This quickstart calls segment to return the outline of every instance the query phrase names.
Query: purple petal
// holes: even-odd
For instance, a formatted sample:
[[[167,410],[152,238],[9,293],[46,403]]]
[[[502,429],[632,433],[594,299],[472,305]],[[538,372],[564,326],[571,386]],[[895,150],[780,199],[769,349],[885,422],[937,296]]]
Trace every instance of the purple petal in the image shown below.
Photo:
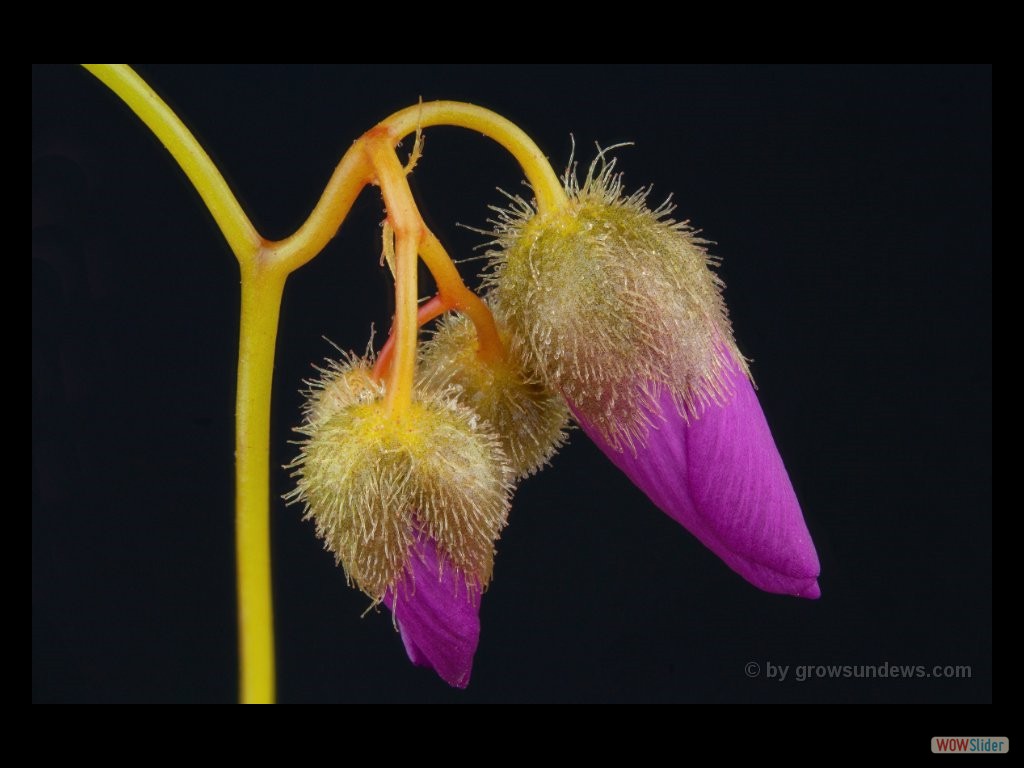
[[[394,615],[409,658],[415,665],[431,668],[449,685],[463,689],[468,685],[480,631],[479,615],[480,593],[478,589],[467,587],[464,577],[456,572],[446,557],[440,556],[433,541],[423,536],[412,548],[409,559],[411,574],[393,591],[388,589],[383,601]]]
[[[725,405],[710,404],[688,422],[679,414],[668,391],[660,397],[661,414],[651,417],[657,428],[649,430],[645,445],[637,445],[637,456],[628,447],[619,453],[602,439],[583,414],[573,410],[582,428],[601,449],[660,509],[685,527],[743,577],[762,590],[814,599],[821,596],[817,581],[820,570],[818,558],[793,489],[749,379],[732,365],[728,374],[734,394]]]

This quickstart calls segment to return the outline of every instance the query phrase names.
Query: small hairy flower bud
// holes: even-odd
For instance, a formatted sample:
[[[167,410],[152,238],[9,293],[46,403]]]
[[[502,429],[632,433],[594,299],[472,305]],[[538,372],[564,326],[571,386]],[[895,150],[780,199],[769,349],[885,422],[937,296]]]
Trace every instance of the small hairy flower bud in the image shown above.
[[[419,392],[408,411],[394,417],[383,405],[383,386],[371,380],[367,361],[353,358],[328,366],[321,381],[311,386],[304,425],[296,430],[305,436],[298,456],[291,465],[298,484],[289,497],[306,505],[306,516],[314,521],[317,534],[358,587],[377,602],[411,574],[410,552],[421,534],[429,537],[470,585],[485,588],[492,574],[495,540],[506,523],[511,490],[511,473],[499,441],[473,412],[458,403],[449,392]]]
[[[474,326],[465,316],[449,314],[440,323],[434,335],[423,347],[418,378],[423,389],[441,391],[454,387],[459,401],[479,415],[496,433],[516,478],[520,479],[541,470],[565,442],[569,413],[562,399],[529,374],[516,350],[510,349],[505,359],[492,363],[482,361],[477,353],[477,338]],[[503,341],[508,342],[507,334],[502,333]]]
[[[646,204],[648,189],[625,197],[620,177],[602,155],[595,161],[582,185],[567,173],[568,204],[540,215],[521,198],[498,216],[489,278],[516,350],[550,388],[561,393],[618,450],[643,440],[665,391],[684,418],[697,414],[704,403],[728,399],[730,390],[723,359],[744,360],[735,347],[719,278],[708,268],[717,264],[687,223],[671,220],[669,204],[652,211]]]

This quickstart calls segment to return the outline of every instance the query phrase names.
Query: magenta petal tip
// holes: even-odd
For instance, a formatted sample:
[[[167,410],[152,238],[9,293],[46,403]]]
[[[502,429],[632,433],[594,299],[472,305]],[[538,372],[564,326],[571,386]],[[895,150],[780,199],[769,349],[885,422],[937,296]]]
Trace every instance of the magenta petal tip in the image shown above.
[[[410,551],[410,575],[394,590],[388,590],[383,601],[394,614],[408,657],[413,664],[432,669],[449,685],[460,688],[468,687],[480,632],[479,610],[480,604],[480,590],[468,588],[463,577],[456,572],[446,558],[440,560],[434,542],[424,536]]]
[[[817,580],[803,591],[797,594],[796,596],[814,600],[820,598],[821,594],[821,590],[817,582]]]
[[[677,410],[668,391],[661,393],[659,414],[651,415],[656,428],[649,429],[646,440],[637,444],[635,455],[629,448],[617,452],[587,420],[586,415],[573,410],[582,428],[610,459],[669,516],[675,519],[749,582],[766,591],[815,599],[821,594],[817,581],[820,570],[819,560],[794,491],[750,381],[731,364],[727,382],[734,392],[725,404],[708,404],[696,418],[685,419]]]

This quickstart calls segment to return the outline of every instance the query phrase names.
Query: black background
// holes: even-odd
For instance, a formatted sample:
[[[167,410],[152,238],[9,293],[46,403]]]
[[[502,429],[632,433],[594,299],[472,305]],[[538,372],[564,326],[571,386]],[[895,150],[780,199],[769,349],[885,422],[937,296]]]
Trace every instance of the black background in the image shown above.
[[[201,139],[264,236],[283,238],[304,219],[345,148],[377,120],[421,97],[462,99],[493,108],[521,125],[563,170],[574,134],[580,157],[589,161],[594,143],[636,142],[618,153],[629,189],[653,183],[655,203],[672,191],[680,212],[715,242],[740,347],[753,360],[760,396],[820,552],[822,599],[814,602],[760,593],[656,509],[578,433],[549,470],[520,487],[482,611],[482,634],[470,688],[462,693],[408,663],[387,611],[360,618],[368,600],[350,588],[295,507],[272,506],[280,700],[287,702],[987,702],[992,700],[991,69],[986,67],[818,67],[138,66],[139,71]],[[143,125],[99,81],[72,65],[33,67],[32,699],[39,702],[231,701],[236,689],[232,519],[232,424],[238,300],[237,265],[191,186]],[[381,205],[376,190],[368,190],[325,253],[290,279],[284,301],[275,380],[272,466],[288,462],[302,379],[332,349],[320,336],[362,351],[372,323],[386,333],[392,304],[388,274],[378,266]],[[501,188],[521,192],[516,164],[489,140],[456,128],[431,128],[413,186],[431,226],[458,259],[482,240],[455,223],[482,226]],[[766,664],[970,665],[970,679],[765,680]],[[290,487],[285,470],[273,470],[274,498]],[[753,660],[763,672],[751,680],[744,669]]]

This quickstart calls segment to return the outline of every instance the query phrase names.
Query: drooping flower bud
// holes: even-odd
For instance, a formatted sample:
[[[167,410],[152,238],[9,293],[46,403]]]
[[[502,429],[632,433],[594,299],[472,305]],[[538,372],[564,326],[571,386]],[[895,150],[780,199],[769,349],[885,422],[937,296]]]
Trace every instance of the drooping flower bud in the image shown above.
[[[328,367],[321,382],[311,388],[305,423],[297,430],[306,437],[292,466],[298,484],[291,497],[306,504],[306,516],[315,522],[316,531],[356,586],[377,602],[390,590],[396,594],[413,572],[411,553],[422,536],[429,538],[446,561],[474,588],[484,588],[493,570],[494,543],[507,520],[512,474],[498,440],[475,414],[455,400],[451,393],[419,391],[407,412],[394,416],[385,408],[383,386],[371,380],[366,360],[352,358]]]
[[[500,441],[515,476],[518,480],[540,470],[565,442],[569,413],[561,397],[547,388],[527,371],[518,349],[509,349],[504,360],[484,362],[477,353],[478,345],[476,331],[469,319],[462,315],[448,314],[440,323],[434,335],[423,347],[418,368],[420,385],[424,390],[441,391],[455,388],[459,402],[471,409],[490,425]],[[507,344],[509,335],[502,333],[502,340]]]
[[[538,212],[523,200],[499,214],[489,280],[509,330],[512,345],[548,386],[562,394],[583,430],[664,512],[682,524],[743,577],[764,590],[812,598],[819,597],[819,561],[797,499],[753,389],[745,362],[734,342],[719,279],[710,269],[715,263],[689,225],[668,219],[671,207],[648,209],[645,190],[626,197],[611,163],[600,156],[581,185],[567,175],[568,202],[560,208]]]
[[[495,234],[498,249],[491,254],[492,274],[488,277],[512,335],[513,345],[549,387],[561,393],[616,450],[642,440],[650,423],[648,414],[659,410],[662,391],[668,391],[676,408],[686,416],[706,403],[728,400],[729,390],[719,349],[726,348],[734,360],[744,360],[736,348],[717,276],[708,268],[716,263],[687,223],[672,221],[668,204],[652,211],[646,204],[647,191],[623,196],[621,179],[602,155],[595,161],[582,185],[567,178],[568,203],[562,208],[538,214],[523,200],[500,214]]]

